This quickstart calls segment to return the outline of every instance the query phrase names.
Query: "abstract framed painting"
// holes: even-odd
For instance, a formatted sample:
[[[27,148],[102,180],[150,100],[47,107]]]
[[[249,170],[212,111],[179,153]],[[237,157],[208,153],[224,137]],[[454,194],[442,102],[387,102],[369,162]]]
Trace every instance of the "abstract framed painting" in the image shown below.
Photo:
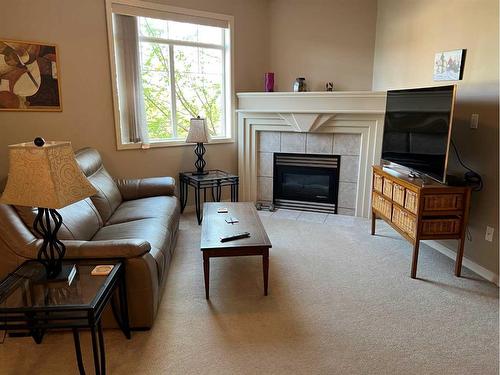
[[[460,80],[463,78],[463,74],[465,61],[466,49],[460,49],[456,50],[439,52],[435,54],[433,80],[436,81],[449,81]]]
[[[20,41],[0,39],[0,111],[62,111],[60,83],[59,68],[57,46],[53,45],[34,42]]]

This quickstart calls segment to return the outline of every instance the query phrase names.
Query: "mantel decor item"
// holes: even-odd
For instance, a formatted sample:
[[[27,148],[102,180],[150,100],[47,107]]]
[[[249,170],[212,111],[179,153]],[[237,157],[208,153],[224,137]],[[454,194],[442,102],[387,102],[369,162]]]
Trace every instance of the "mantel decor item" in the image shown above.
[[[209,173],[204,170],[206,163],[203,157],[206,150],[203,143],[208,143],[210,140],[210,135],[207,128],[205,119],[199,117],[190,119],[190,126],[188,134],[186,139],[186,143],[196,143],[195,152],[197,159],[195,166],[197,170],[194,174],[199,175],[203,175]]]
[[[56,210],[98,193],[84,175],[77,164],[74,155],[70,142],[46,142],[41,138],[36,138],[34,142],[24,143],[9,146],[9,171],[7,183],[0,202],[6,204],[33,207],[39,207],[33,225],[34,231],[43,239],[43,243],[38,252],[38,261],[43,264],[46,270],[47,279],[60,280],[66,280],[74,266],[65,266],[63,271],[62,262],[65,252],[65,246],[57,237],[57,233],[62,224],[62,217]]]
[[[303,92],[307,91],[306,85],[305,78],[301,77],[298,78],[297,77],[294,83],[293,90],[295,92]]]
[[[265,73],[265,92],[273,92],[274,90],[274,73],[272,72],[267,72],[269,73]]]
[[[434,65],[434,70],[433,77],[434,81],[449,81],[462,80],[466,53],[466,49],[459,49],[457,50],[439,52],[435,54]]]
[[[334,90],[334,86],[333,82],[326,82],[325,86],[325,90],[328,92],[332,92]]]
[[[32,42],[6,40],[0,39],[0,111],[61,111],[60,86],[57,46]]]

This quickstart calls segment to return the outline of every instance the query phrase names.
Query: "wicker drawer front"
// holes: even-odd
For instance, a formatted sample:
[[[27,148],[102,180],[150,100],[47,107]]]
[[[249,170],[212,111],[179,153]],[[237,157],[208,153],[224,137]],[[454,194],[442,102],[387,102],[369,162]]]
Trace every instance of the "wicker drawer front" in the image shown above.
[[[386,178],[384,178],[383,187],[383,195],[389,198],[390,199],[392,199],[393,195],[393,182],[390,180]]]
[[[424,196],[424,211],[434,211],[455,210],[459,210],[463,208],[464,200],[463,194],[438,194],[434,195],[428,195]]]
[[[392,198],[394,202],[398,203],[399,205],[404,206],[405,196],[405,188],[402,186],[395,183],[393,185],[393,194]]]
[[[393,209],[392,222],[399,228],[409,235],[410,237],[415,238],[416,236],[416,218],[409,213],[394,205]]]
[[[379,195],[375,193],[373,193],[372,198],[372,204],[373,208],[386,217],[386,218],[391,219],[392,206],[391,202]]]
[[[383,177],[375,173],[374,172],[373,179],[373,188],[374,190],[379,192],[382,193],[383,189]]]
[[[417,214],[418,212],[418,194],[410,190],[406,189],[405,196],[405,200],[404,207],[411,212]]]
[[[460,219],[456,218],[451,218],[449,219],[424,219],[422,222],[422,235],[445,235],[460,234]]]

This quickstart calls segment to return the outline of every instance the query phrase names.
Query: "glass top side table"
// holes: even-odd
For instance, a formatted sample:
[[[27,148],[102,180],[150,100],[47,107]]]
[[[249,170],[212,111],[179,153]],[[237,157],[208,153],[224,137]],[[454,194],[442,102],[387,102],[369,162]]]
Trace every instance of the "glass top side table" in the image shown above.
[[[0,330],[13,331],[27,330],[36,343],[40,344],[47,329],[69,329],[73,330],[73,335],[78,367],[81,374],[85,374],[80,344],[79,329],[90,329],[95,370],[95,374],[106,374],[104,341],[101,320],[102,313],[107,303],[111,300],[112,309],[119,325],[126,337],[130,339],[130,330],[129,326],[125,279],[125,264],[120,260],[112,260],[101,259],[97,260],[66,260],[62,264],[76,264],[77,274],[69,285],[67,281],[53,281],[45,279],[45,268],[39,262],[31,260],[24,263],[0,282]],[[111,272],[104,276],[94,276],[90,274],[96,265],[113,265]],[[119,304],[119,311],[113,299],[114,290],[118,290]]]
[[[206,171],[208,174],[198,175],[194,172],[181,172],[179,175],[180,189],[181,213],[184,211],[188,197],[188,187],[190,186],[194,188],[194,195],[196,212],[198,223],[200,225],[202,221],[201,202],[201,192],[203,189],[203,201],[207,202],[207,189],[211,189],[212,200],[215,202],[220,202],[222,193],[222,186],[230,186],[231,198],[232,203],[238,201],[239,176],[217,169]]]

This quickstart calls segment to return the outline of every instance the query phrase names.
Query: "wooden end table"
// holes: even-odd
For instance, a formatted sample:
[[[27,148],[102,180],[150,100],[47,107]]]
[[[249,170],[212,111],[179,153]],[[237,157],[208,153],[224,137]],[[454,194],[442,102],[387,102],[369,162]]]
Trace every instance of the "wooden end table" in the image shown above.
[[[269,250],[272,245],[264,228],[253,204],[248,202],[237,203],[227,202],[222,203],[204,203],[203,218],[201,241],[201,250],[203,254],[203,261],[206,299],[209,299],[209,284],[210,258],[215,257],[252,256],[262,256],[263,262],[263,271],[264,295],[268,296]],[[240,232],[250,232],[250,237],[227,242],[221,242],[220,238]],[[229,217],[237,218],[240,222],[233,224],[228,224],[225,219]],[[218,208],[227,208],[229,213],[217,213]]]
[[[102,260],[68,260],[63,264],[76,264],[77,274],[70,285],[65,281],[53,281],[45,279],[45,269],[39,262],[32,260],[25,262],[3,280],[0,284],[0,330],[13,331],[10,336],[32,336],[37,345],[41,343],[47,329],[72,329],[77,362],[80,374],[85,374],[80,344],[79,329],[90,329],[95,373],[102,375],[106,374],[105,351],[101,315],[107,303],[111,300],[114,316],[128,340],[131,336],[129,326],[125,279],[125,264],[120,260]],[[106,276],[92,276],[91,272],[96,265],[105,265],[114,264],[112,271]],[[112,297],[118,289],[119,305],[119,313]],[[26,334],[19,334],[19,331],[26,331]]]

